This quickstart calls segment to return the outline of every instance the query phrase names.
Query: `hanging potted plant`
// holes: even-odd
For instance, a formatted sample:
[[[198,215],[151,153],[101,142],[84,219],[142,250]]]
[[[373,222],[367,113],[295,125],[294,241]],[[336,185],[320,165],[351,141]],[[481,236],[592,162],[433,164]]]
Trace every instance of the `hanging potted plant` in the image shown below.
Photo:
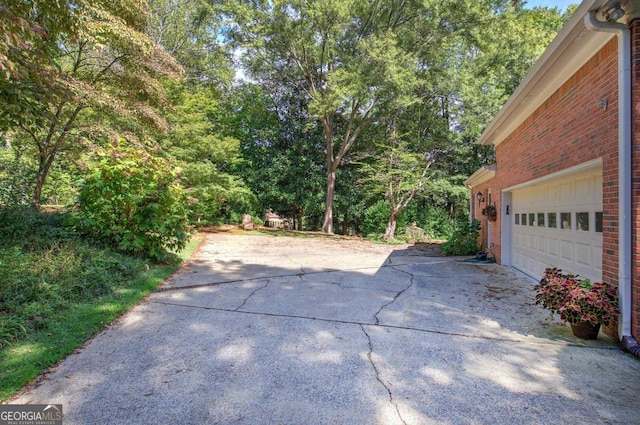
[[[496,204],[489,204],[481,211],[482,215],[487,217],[490,220],[495,221],[497,218],[497,209],[495,205]]]
[[[619,314],[617,285],[602,283],[593,283],[589,280],[580,278],[576,275],[564,274],[561,270],[554,268],[547,268],[543,277],[534,288],[537,292],[535,299],[537,304],[541,304],[552,312],[558,314],[562,320],[569,323],[575,336],[584,339],[596,339],[601,325],[609,326],[616,321]]]

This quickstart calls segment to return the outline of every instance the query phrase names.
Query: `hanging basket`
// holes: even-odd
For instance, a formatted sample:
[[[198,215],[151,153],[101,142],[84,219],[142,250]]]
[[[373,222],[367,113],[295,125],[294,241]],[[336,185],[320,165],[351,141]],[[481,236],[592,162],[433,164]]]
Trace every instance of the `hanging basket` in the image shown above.
[[[495,205],[495,204],[491,205],[487,205],[482,211],[482,215],[486,217],[490,220],[492,221],[496,221],[497,217],[497,209]]]
[[[599,332],[600,328],[600,324],[593,324],[589,322],[580,322],[575,324],[573,323],[570,324],[573,333],[576,337],[587,340],[593,340],[597,339]]]

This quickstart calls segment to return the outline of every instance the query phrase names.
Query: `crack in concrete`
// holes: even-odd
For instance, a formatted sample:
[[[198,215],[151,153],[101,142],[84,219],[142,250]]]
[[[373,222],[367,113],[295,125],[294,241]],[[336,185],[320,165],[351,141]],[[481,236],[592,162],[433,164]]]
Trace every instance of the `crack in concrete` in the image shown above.
[[[396,302],[399,297],[406,291],[411,288],[414,284],[414,278],[415,278],[413,274],[403,270],[399,270],[391,266],[394,270],[410,275],[410,282],[408,286],[398,292],[391,301],[381,306],[379,310],[374,314],[375,322],[376,326],[380,324],[379,315],[382,311],[384,309],[390,305]]]
[[[373,358],[373,347],[372,340],[370,336],[367,332],[362,324],[360,326],[367,339],[369,349],[367,355],[369,361],[374,370],[376,379],[386,390],[389,396],[389,401],[395,408],[399,418],[403,424],[407,425],[407,422],[403,418],[399,408],[398,403],[394,401],[393,393],[388,385],[384,382],[380,376],[380,373],[377,367]]]
[[[298,275],[303,275],[307,273],[302,265],[294,261],[290,256],[287,255],[283,257],[285,258],[292,264],[299,267],[300,272],[296,274]]]
[[[235,311],[240,311],[254,294],[264,289],[269,285],[271,279],[267,279],[264,285],[253,290],[244,300],[240,306],[235,309]]]
[[[559,340],[557,341],[551,340],[531,341],[527,339],[522,339],[510,338],[473,334],[407,326],[380,324],[350,320],[330,319],[319,317],[301,315],[265,312],[246,310],[240,310],[218,307],[202,306],[173,302],[154,300],[149,300],[148,303],[183,308],[189,308],[231,313],[280,318],[295,319],[360,326],[377,326],[381,328],[402,330],[441,335],[475,339],[495,341],[511,343],[523,343],[539,345],[550,345],[557,346],[607,350],[616,351],[620,349],[616,346],[589,346],[582,344]]]
[[[268,278],[297,277],[309,275],[320,274],[355,272],[374,269],[377,270],[385,268],[391,268],[406,273],[408,273],[402,270],[398,270],[397,267],[404,266],[420,265],[425,263],[420,262],[416,263],[388,264],[386,263],[380,266],[363,267],[343,269],[332,269],[313,271],[305,271],[302,267],[300,272],[285,273],[272,276],[248,277],[249,278],[225,280],[214,282],[205,282],[197,284],[170,286],[161,287],[156,289],[156,292],[165,292],[186,289],[191,289],[211,286],[215,286],[223,284],[248,282]],[[343,287],[348,288],[352,286],[343,285]]]

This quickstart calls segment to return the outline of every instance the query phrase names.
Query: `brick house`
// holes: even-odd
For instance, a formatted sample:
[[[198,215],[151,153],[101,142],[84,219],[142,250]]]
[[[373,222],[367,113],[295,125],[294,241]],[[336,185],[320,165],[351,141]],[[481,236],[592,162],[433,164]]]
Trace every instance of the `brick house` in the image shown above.
[[[494,254],[498,263],[511,266],[538,280],[546,267],[552,266],[598,281],[617,282],[619,286],[621,314],[617,331],[626,349],[639,356],[640,324],[640,0],[585,0],[532,68],[520,85],[479,138],[478,143],[495,146],[496,163],[482,168],[469,177],[465,183],[471,190],[471,215],[482,222],[482,245]],[[494,222],[480,213],[488,205],[495,205],[498,215]]]

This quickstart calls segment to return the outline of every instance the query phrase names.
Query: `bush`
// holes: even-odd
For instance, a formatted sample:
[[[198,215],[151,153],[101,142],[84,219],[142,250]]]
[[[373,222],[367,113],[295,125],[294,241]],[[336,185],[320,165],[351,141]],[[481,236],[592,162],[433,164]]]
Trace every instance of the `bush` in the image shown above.
[[[14,148],[8,149],[4,148],[0,148],[0,206],[28,204],[33,194],[34,182],[37,169],[37,164],[26,155],[22,155],[20,151]]]
[[[367,208],[362,226],[362,231],[364,236],[372,236],[381,235],[385,233],[387,223],[390,215],[391,209],[389,203],[386,201],[380,200]]]
[[[74,236],[63,227],[64,214],[58,213],[40,213],[25,205],[0,208],[0,240],[2,240],[4,246],[11,246],[16,245],[29,248],[47,247],[54,244],[71,239]]]
[[[5,347],[33,332],[48,328],[58,315],[74,303],[90,302],[105,296],[113,295],[114,289],[132,280],[145,270],[144,262],[106,249],[93,246],[87,241],[81,240],[63,227],[65,213],[39,213],[25,206],[0,209],[0,348]]]
[[[454,226],[447,209],[442,207],[416,202],[408,207],[402,215],[406,215],[408,222],[416,222],[418,226],[424,229],[426,236],[432,239],[449,239],[453,233]]]
[[[114,144],[111,152],[99,152],[97,163],[89,171],[80,185],[79,203],[69,220],[70,225],[79,232],[96,238],[112,246],[122,252],[147,256],[155,260],[161,260],[166,254],[165,249],[182,250],[185,246],[189,237],[187,214],[187,196],[169,162],[161,158],[152,156],[140,147],[127,146],[125,140]]]
[[[474,220],[470,223],[465,220],[459,220],[456,224],[452,237],[442,246],[442,251],[444,255],[472,255],[477,253],[482,248],[478,240],[480,228],[480,223],[478,220]]]
[[[534,288],[536,292],[536,304],[541,304],[553,313],[560,315],[561,319],[568,323],[577,324],[581,322],[588,322],[594,325],[601,324],[609,326],[616,322],[619,315],[618,285],[614,284],[600,283],[593,283],[589,280],[581,278],[576,275],[567,274],[556,268],[547,268],[543,277]]]

